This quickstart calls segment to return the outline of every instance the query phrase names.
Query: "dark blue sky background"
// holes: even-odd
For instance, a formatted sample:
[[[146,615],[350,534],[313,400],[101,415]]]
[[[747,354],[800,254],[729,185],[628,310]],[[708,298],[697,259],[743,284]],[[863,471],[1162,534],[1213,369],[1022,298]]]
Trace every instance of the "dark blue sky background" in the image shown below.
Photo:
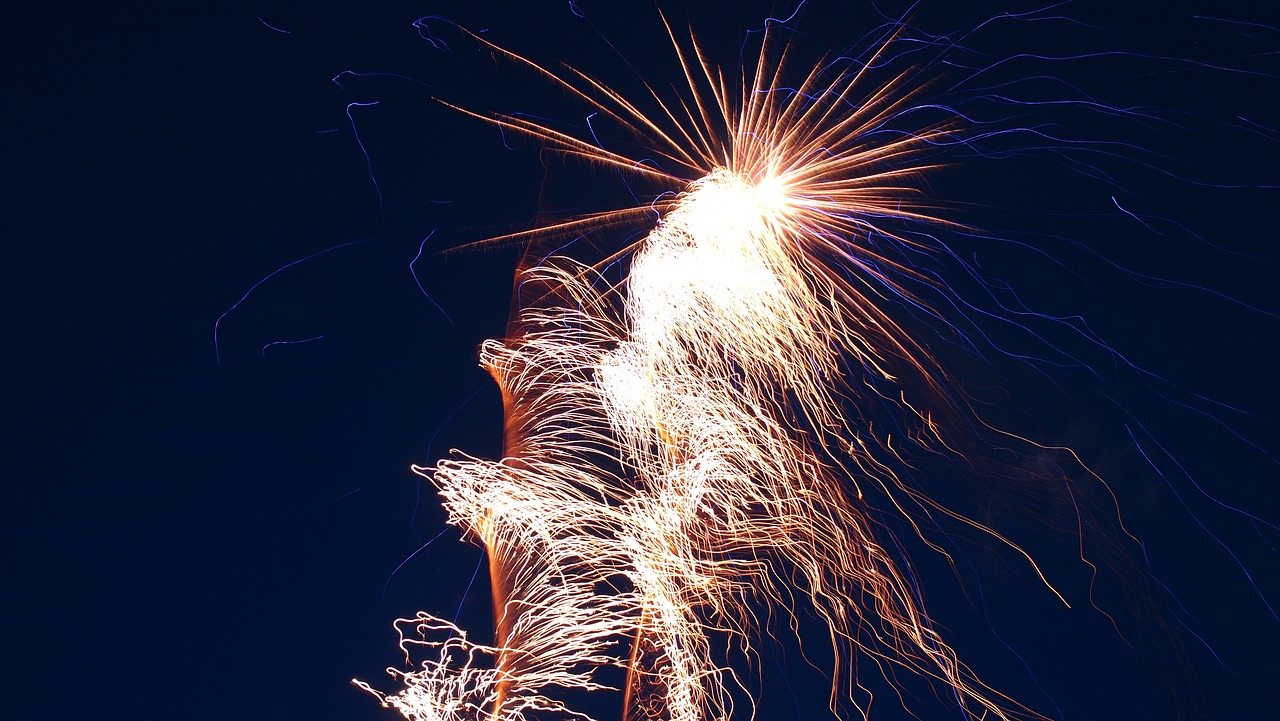
[[[400,664],[390,621],[421,608],[484,628],[489,606],[483,579],[466,593],[481,554],[451,531],[401,565],[446,526],[433,492],[408,470],[455,448],[488,457],[500,453],[500,397],[474,362],[477,343],[504,332],[515,255],[510,249],[420,258],[409,272],[425,236],[433,250],[528,226],[538,212],[561,213],[629,202],[615,173],[565,165],[433,102],[433,94],[479,110],[549,113],[581,125],[584,113],[528,76],[447,35],[452,51],[435,49],[411,25],[419,16],[444,15],[542,61],[570,60],[636,89],[598,34],[564,2],[422,2],[377,3],[262,2],[119,9],[54,3],[6,22],[4,263],[9,327],[11,448],[2,498],[5,718],[393,718],[347,683],[354,676],[391,689],[381,669]],[[1027,243],[1040,243],[1079,276],[1014,245],[958,241],[957,250],[1049,313],[1079,313],[1122,354],[1171,381],[1148,388],[1093,349],[1102,376],[1123,385],[1126,415],[1089,392],[1088,372],[1066,371],[1051,384],[1015,363],[973,380],[1001,379],[1046,440],[1077,445],[1110,480],[1161,584],[1161,619],[1186,647],[1183,662],[1134,654],[1087,602],[1068,612],[996,550],[968,546],[967,598],[939,558],[915,557],[929,605],[978,675],[1041,712],[1069,720],[1168,718],[1166,666],[1199,684],[1201,719],[1280,718],[1274,683],[1280,623],[1263,603],[1280,601],[1276,530],[1216,506],[1181,477],[1165,483],[1137,459],[1123,425],[1139,418],[1209,492],[1270,522],[1280,521],[1276,434],[1276,185],[1280,185],[1280,10],[1274,2],[1202,3],[1067,3],[1049,33],[1038,23],[1046,55],[1114,48],[1129,52],[1100,60],[1025,65],[1063,81],[1037,86],[1047,100],[1071,84],[1107,103],[1171,112],[1143,123],[1043,107],[1009,109],[1029,126],[1060,120],[1071,134],[1123,142],[1095,161],[1116,183],[1082,180],[1050,151],[958,166],[929,186],[940,198],[964,200],[963,221]],[[670,72],[668,48],[649,3],[623,14],[610,3],[582,1],[579,9],[644,72]],[[761,27],[769,4],[742,5],[732,13],[664,4],[680,25],[687,18],[728,62],[744,32]],[[868,3],[837,11],[815,3],[795,24],[817,49],[853,46],[877,17]],[[945,32],[1012,8],[989,2],[925,3],[914,23]],[[800,670],[761,716],[793,718],[825,703],[819,679]],[[1020,54],[1033,40],[991,32],[971,37],[969,59]],[[1046,566],[1078,595],[1087,584],[1070,548],[1043,548]],[[1149,275],[1210,288],[1204,292],[1126,276],[1056,235],[1077,240]],[[959,718],[927,695],[911,705],[922,719]],[[1143,624],[1104,588],[1122,629]],[[892,699],[880,699],[872,719],[905,718]],[[1112,196],[1152,227],[1118,214]],[[1017,527],[1022,508],[994,509]],[[1178,388],[1241,409],[1213,408]]]

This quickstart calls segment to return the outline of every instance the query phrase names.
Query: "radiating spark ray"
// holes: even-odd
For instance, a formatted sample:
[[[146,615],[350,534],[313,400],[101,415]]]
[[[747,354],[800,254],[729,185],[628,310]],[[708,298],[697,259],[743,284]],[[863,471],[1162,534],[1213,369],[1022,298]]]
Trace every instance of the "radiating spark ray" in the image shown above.
[[[678,180],[672,175],[639,163],[632,159],[611,152],[562,132],[550,129],[533,121],[506,115],[489,116],[464,109],[443,100],[437,100],[442,104],[466,115],[494,125],[551,143],[556,147],[579,151],[602,163],[614,166],[630,172],[654,177],[667,182]]]
[[[651,131],[651,139],[660,139],[673,155],[661,153],[666,157],[690,169],[697,169],[708,161],[704,153],[700,159],[685,149],[690,146],[700,147],[688,133],[688,125],[680,123],[668,110],[666,114],[681,135],[686,145],[681,144],[670,137],[668,133],[618,93],[582,72],[570,67],[568,71],[610,100],[616,103],[630,115]],[[653,89],[645,84],[650,96],[661,105],[661,99]],[[611,116],[630,127],[635,127],[615,116]],[[697,132],[697,126],[693,126],[693,130]]]

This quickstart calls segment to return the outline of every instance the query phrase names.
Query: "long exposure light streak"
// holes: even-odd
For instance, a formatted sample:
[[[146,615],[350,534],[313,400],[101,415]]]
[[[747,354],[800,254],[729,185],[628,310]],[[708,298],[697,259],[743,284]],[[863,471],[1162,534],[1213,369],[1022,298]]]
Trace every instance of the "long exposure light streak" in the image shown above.
[[[893,243],[920,253],[938,252],[901,227],[950,224],[919,191],[940,149],[961,145],[988,131],[925,104],[930,79],[923,66],[874,73],[897,36],[890,33],[868,57],[798,65],[777,21],[767,23],[756,57],[738,75],[716,68],[695,39],[668,27],[669,42],[684,72],[684,87],[672,95],[653,87],[636,103],[577,69],[553,71],[468,33],[491,54],[528,69],[644,142],[646,158],[631,157],[529,117],[458,111],[668,190],[646,205],[584,216],[482,243],[528,243],[507,338],[485,342],[479,359],[503,391],[506,440],[502,459],[488,460],[459,455],[418,471],[438,487],[451,522],[486,549],[494,597],[495,639],[478,644],[453,623],[425,612],[399,622],[403,649],[419,666],[394,673],[404,687],[392,694],[356,683],[408,718],[427,721],[514,721],[538,718],[598,719],[573,703],[574,693],[608,690],[602,669],[617,669],[624,720],[716,721],[751,717],[751,690],[728,656],[751,657],[769,634],[766,617],[815,614],[826,627],[832,662],[830,708],[870,716],[870,696],[852,666],[856,656],[871,660],[887,677],[904,670],[939,684],[974,719],[1040,718],[1039,714],[986,684],[958,657],[934,623],[881,515],[892,514],[946,556],[917,525],[941,515],[1011,549],[1063,604],[1068,601],[1015,541],[924,492],[913,463],[926,456],[966,464],[973,437],[996,438],[1053,467],[1039,474],[1053,479],[1092,473],[1067,449],[1047,449],[983,421],[930,350],[898,321],[891,309],[904,302],[941,318],[914,289],[938,283],[880,248]],[[545,240],[650,222],[644,238],[600,260],[544,251]],[[865,405],[893,406],[898,427],[878,427],[860,411]],[[606,279],[605,269],[620,261],[627,270],[622,284]]]

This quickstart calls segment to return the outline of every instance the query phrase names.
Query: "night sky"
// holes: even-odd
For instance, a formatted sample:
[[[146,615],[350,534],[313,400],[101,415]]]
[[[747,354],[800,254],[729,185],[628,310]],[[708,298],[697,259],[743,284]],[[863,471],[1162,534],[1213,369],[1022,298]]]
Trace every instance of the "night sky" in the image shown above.
[[[401,662],[391,621],[423,608],[485,631],[490,607],[480,551],[446,526],[433,489],[409,470],[458,448],[485,458],[501,453],[501,398],[475,361],[479,342],[504,333],[516,250],[492,249],[441,255],[436,251],[531,225],[538,218],[632,203],[617,173],[568,163],[434,102],[434,96],[480,111],[525,112],[582,128],[586,112],[521,70],[491,59],[441,23],[425,38],[413,21],[442,15],[543,62],[572,61],[635,93],[637,84],[604,39],[661,87],[677,81],[652,3],[521,1],[380,3],[267,2],[124,9],[57,4],[6,20],[3,247],[9,335],[10,460],[3,495],[4,719],[393,719],[348,680],[395,688],[382,669]],[[1152,114],[1144,121],[1037,106],[1008,106],[1007,121],[1060,137],[1115,138],[1087,174],[1051,141],[951,167],[928,186],[970,223],[1016,243],[955,238],[954,250],[1046,313],[1082,316],[1115,350],[1155,375],[1127,373],[1096,347],[1079,349],[1119,400],[1106,402],[1088,369],[1041,375],[1008,358],[967,378],[1006,384],[1020,409],[990,412],[1049,441],[1077,446],[1108,479],[1145,553],[1161,618],[1136,618],[1113,587],[1098,594],[1130,640],[1145,623],[1175,636],[1185,658],[1133,650],[1086,600],[1068,611],[1006,554],[971,543],[963,583],[938,557],[914,556],[927,600],[961,655],[985,680],[1042,713],[1069,721],[1172,718],[1174,694],[1203,719],[1276,719],[1280,596],[1280,509],[1275,358],[1279,311],[1275,217],[1280,168],[1280,5],[1245,3],[1069,3],[1044,56],[1123,51],[1094,62],[1003,64],[996,78],[1053,70],[1055,79],[1026,91],[1038,101],[1080,93]],[[678,27],[688,21],[728,66],[745,33],[793,9],[746,1],[726,16],[709,3],[661,3]],[[870,4],[814,3],[792,23],[813,48],[853,48],[878,18]],[[820,718],[827,691],[796,659],[790,687],[772,676],[762,719]],[[941,34],[1035,4],[925,1],[912,24]],[[1163,480],[1137,457],[1125,427],[1139,421],[1191,474]],[[1089,583],[1071,547],[1043,546],[1044,566],[1081,600]],[[962,43],[988,62],[1028,51],[1028,36],[1002,38],[998,26]],[[924,686],[905,679],[919,719],[960,718]],[[1068,334],[1036,340],[990,325],[996,345],[1082,343]],[[910,718],[887,696],[872,709],[872,719]],[[1143,275],[1124,275],[1088,248]],[[991,510],[1018,525],[1019,508]],[[763,666],[792,665],[765,651]]]

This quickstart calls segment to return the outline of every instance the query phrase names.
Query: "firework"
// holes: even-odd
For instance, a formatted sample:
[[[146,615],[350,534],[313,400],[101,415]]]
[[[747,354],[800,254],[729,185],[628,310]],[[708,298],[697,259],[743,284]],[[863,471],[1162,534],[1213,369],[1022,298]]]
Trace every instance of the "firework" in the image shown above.
[[[417,659],[417,669],[393,672],[404,688],[389,694],[358,684],[411,719],[503,721],[551,717],[596,719],[573,702],[575,692],[619,691],[624,720],[720,721],[751,715],[752,689],[732,659],[753,659],[768,636],[769,618],[814,614],[824,623],[832,652],[830,708],[870,715],[852,659],[868,658],[888,676],[904,670],[940,685],[965,712],[980,718],[1039,718],[1038,714],[985,684],[954,652],[931,618],[884,514],[891,514],[940,552],[927,530],[943,518],[1004,544],[1066,604],[1066,600],[1015,541],[928,494],[915,468],[925,458],[982,468],[982,473],[1015,477],[1037,458],[1037,481],[1091,474],[1067,449],[1048,449],[994,427],[970,404],[942,363],[895,312],[906,305],[925,318],[945,318],[932,299],[951,297],[946,285],[902,258],[943,252],[919,228],[954,226],[919,191],[945,149],[976,144],[987,132],[970,117],[923,102],[931,82],[929,63],[890,64],[904,28],[893,25],[866,56],[798,63],[779,23],[769,22],[742,77],[718,69],[692,37],[668,27],[668,37],[685,77],[679,92],[631,100],[574,68],[554,72],[470,34],[486,50],[543,77],[643,144],[650,155],[636,158],[525,116],[467,114],[667,190],[638,207],[591,214],[483,243],[528,242],[507,338],[485,342],[479,359],[503,390],[506,442],[501,460],[458,456],[418,471],[438,487],[451,522],[486,549],[494,597],[495,637],[491,645],[474,642],[453,623],[427,613],[399,621],[406,658]],[[547,249],[547,240],[646,222],[653,226],[641,241],[588,260]],[[872,409],[889,407],[895,426],[876,426]],[[983,460],[970,457],[974,446],[997,448]],[[603,669],[618,669],[622,687],[611,686]],[[606,275],[620,263],[627,269],[620,284]]]

